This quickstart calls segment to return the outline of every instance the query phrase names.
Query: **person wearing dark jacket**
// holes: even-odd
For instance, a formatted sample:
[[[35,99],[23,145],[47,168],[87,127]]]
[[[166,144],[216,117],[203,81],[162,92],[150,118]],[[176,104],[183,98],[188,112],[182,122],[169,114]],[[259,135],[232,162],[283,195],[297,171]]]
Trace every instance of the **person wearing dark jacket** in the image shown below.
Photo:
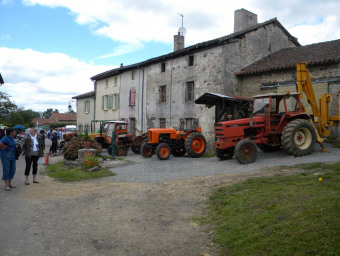
[[[50,148],[49,154],[53,154],[50,156],[55,156],[57,152],[58,143],[58,139],[57,132],[55,131],[53,131],[51,135],[51,138],[52,144]]]
[[[14,175],[16,171],[16,150],[17,144],[14,139],[14,137],[16,134],[15,130],[12,128],[7,128],[6,130],[6,134],[0,141],[0,151],[1,159],[3,167],[3,173],[2,180],[4,180],[5,184],[5,190],[9,192],[11,188],[15,188],[15,186],[13,186],[11,182],[14,177]]]
[[[31,167],[32,165],[33,167],[33,183],[39,183],[36,179],[37,170],[38,166],[38,159],[44,155],[44,151],[45,147],[44,147],[41,135],[37,133],[35,128],[30,128],[30,134],[27,136],[25,138],[22,145],[22,150],[25,157],[26,166],[25,171],[25,185],[30,185],[29,181],[28,180]]]

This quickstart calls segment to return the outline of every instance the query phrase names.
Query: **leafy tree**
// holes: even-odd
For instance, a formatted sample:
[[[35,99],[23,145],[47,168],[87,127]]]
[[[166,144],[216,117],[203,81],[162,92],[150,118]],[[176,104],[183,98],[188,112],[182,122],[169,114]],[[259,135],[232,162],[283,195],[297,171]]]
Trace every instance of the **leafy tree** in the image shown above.
[[[17,105],[10,100],[10,96],[7,94],[3,92],[0,92],[0,121],[3,122],[8,122],[10,121],[11,113],[16,111],[18,107],[17,106]]]
[[[40,118],[40,113],[32,110],[30,109],[26,110],[21,108],[19,110],[18,108],[18,113],[20,113],[23,119],[23,123],[27,124],[31,123],[32,119],[36,118]]]
[[[21,124],[21,126],[24,122],[24,120],[22,116],[19,112],[12,112],[10,115],[10,122],[12,126]]]
[[[53,113],[59,113],[59,110],[58,109],[54,109],[54,111],[52,108],[48,108],[45,112],[42,113],[42,118],[49,118],[52,114]]]

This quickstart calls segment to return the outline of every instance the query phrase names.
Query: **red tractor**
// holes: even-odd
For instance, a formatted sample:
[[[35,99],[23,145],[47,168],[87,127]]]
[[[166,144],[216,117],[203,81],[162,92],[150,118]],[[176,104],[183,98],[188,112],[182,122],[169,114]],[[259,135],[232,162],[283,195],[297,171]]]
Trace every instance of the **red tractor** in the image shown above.
[[[317,135],[310,116],[302,110],[300,98],[300,93],[288,93],[279,93],[254,96],[253,100],[249,100],[248,106],[252,106],[252,113],[246,118],[234,118],[232,112],[227,115],[229,120],[215,122],[215,140],[214,144],[216,156],[221,159],[231,159],[235,153],[236,159],[243,164],[254,162],[258,156],[257,146],[266,152],[277,150],[281,147],[291,155],[300,156],[308,154],[312,152],[316,143]],[[195,102],[199,104],[205,104],[203,99],[199,98]],[[239,106],[244,100],[238,99]],[[235,104],[234,101],[229,101],[229,105]],[[241,111],[235,111],[236,114]]]
[[[160,160],[167,160],[172,153],[175,156],[183,156],[187,153],[189,155],[194,158],[201,157],[204,153],[206,149],[206,141],[204,136],[202,135],[200,126],[199,128],[184,131],[180,131],[174,128],[153,128],[149,129],[147,133],[147,137],[142,144],[140,150],[142,156],[147,158],[151,157],[155,153]]]

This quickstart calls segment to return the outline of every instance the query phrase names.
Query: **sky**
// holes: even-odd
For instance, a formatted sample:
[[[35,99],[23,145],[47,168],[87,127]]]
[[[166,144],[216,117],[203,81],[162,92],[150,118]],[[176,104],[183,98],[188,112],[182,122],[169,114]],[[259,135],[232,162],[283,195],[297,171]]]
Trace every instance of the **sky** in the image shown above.
[[[89,78],[95,75],[119,67],[121,63],[128,65],[173,52],[173,37],[182,25],[182,18],[179,14],[184,16],[183,22],[186,29],[185,47],[233,33],[234,23],[234,11],[243,8],[257,14],[259,23],[276,17],[285,28],[303,45],[333,40],[340,38],[340,0],[280,0],[240,0],[236,1],[224,0],[100,0],[93,1],[87,0],[0,0],[0,72],[5,83],[0,87],[0,91],[9,94],[13,102],[22,108],[42,112],[49,108],[58,109],[60,113],[66,112],[69,104],[76,112],[76,103],[72,97],[94,90],[93,83]]]

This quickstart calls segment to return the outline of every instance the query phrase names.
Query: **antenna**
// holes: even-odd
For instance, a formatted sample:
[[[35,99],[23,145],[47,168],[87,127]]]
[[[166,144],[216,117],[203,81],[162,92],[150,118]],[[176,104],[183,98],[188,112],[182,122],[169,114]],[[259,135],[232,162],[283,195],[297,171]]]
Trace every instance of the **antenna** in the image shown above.
[[[186,29],[183,25],[183,21],[184,15],[179,13],[176,13],[182,17],[182,27],[180,27],[178,31],[179,35],[184,36],[186,33]]]
[[[182,17],[182,28],[183,26],[183,21],[184,15],[179,13],[176,13]]]

